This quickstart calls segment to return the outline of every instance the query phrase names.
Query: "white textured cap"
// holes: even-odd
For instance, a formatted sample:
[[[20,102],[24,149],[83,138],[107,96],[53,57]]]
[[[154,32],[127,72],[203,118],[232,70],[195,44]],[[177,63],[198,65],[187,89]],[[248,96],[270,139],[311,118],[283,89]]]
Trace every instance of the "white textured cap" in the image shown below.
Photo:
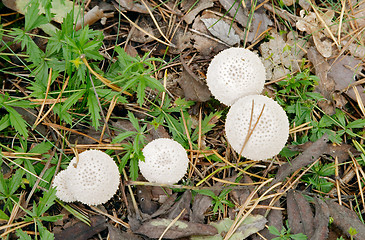
[[[240,153],[244,142],[248,133],[252,108],[252,102],[254,102],[253,117],[252,116],[251,130],[256,123],[264,105],[265,105],[263,112],[259,120],[242,153],[242,156],[252,160],[261,160],[273,157],[280,152],[285,145],[289,135],[289,124],[287,116],[285,112],[279,104],[273,100],[265,96],[259,95],[251,95],[242,98],[235,102],[230,109],[227,115],[225,129],[228,141],[232,147],[236,152]]]
[[[173,184],[179,181],[185,174],[187,170],[189,160],[186,153],[185,149],[177,142],[173,140],[165,138],[161,138],[154,140],[147,144],[142,151],[146,161],[139,161],[139,167],[140,171],[145,178],[150,182],[154,182],[164,184]]]
[[[230,48],[221,52],[214,57],[209,66],[207,72],[207,84],[212,94],[221,102],[229,106],[233,104],[238,99],[245,96],[253,94],[260,94],[263,89],[266,78],[266,71],[264,66],[259,57],[251,51],[243,48]]]
[[[120,177],[118,167],[112,158],[107,154],[98,150],[88,150],[79,154],[79,161],[76,168],[73,166],[76,162],[76,157],[74,157],[67,168],[68,174],[67,187],[71,194],[79,201],[88,205],[98,205],[107,202],[116,192],[119,185]]]
[[[65,202],[71,202],[76,201],[76,199],[71,193],[68,189],[66,182],[68,179],[68,171],[66,170],[62,170],[64,171],[60,171],[55,177],[53,182],[53,186],[56,187],[57,190],[56,195],[59,199]]]

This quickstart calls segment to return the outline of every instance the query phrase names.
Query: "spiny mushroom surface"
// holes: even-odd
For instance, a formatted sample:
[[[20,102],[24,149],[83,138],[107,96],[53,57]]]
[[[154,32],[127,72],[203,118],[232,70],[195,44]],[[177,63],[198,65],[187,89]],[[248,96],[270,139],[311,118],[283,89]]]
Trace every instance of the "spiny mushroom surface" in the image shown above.
[[[164,184],[173,184],[179,181],[185,174],[187,170],[189,161],[185,150],[179,143],[173,140],[165,138],[159,138],[148,143],[143,149],[144,161],[139,161],[139,167],[140,171],[145,178],[150,182],[154,182]]]
[[[259,57],[251,51],[243,48],[230,48],[221,52],[214,57],[209,66],[207,72],[207,84],[212,94],[221,102],[228,106],[230,106],[238,99],[245,96],[253,94],[260,94],[263,89],[266,78],[266,71],[264,66]]]
[[[279,104],[270,98],[260,95],[251,95],[242,98],[235,102],[230,109],[227,115],[225,129],[228,142],[236,152],[240,153],[250,129],[252,130],[258,120],[258,122],[247,142],[242,152],[242,156],[252,160],[261,160],[273,157],[280,152],[285,145],[289,135],[289,124],[287,116],[285,112]],[[252,120],[250,125],[251,114],[252,112]],[[260,118],[259,118],[261,111],[263,112]]]
[[[64,201],[72,201],[76,200],[88,205],[98,205],[107,202],[117,191],[119,184],[119,179],[120,177],[118,167],[111,157],[107,154],[98,150],[87,150],[78,155],[79,160],[76,168],[76,157],[73,158],[67,169],[58,174],[65,174],[60,179],[53,184],[57,187],[57,197]],[[68,196],[74,196],[73,200]]]

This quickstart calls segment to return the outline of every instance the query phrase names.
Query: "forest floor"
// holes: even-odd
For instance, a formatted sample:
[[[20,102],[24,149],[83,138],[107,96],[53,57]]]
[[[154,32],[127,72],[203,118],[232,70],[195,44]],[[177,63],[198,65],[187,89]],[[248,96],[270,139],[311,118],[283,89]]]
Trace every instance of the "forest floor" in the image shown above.
[[[3,239],[208,239],[313,239],[318,240],[365,239],[364,211],[365,121],[364,65],[365,53],[365,0],[317,0],[244,1],[238,0],[111,0],[98,1],[40,0],[3,0],[0,4],[0,211],[0,234]],[[289,138],[279,154],[266,160],[252,161],[237,154],[228,142],[225,130],[225,119],[230,108],[213,97],[206,83],[207,68],[216,54],[231,47],[247,48],[259,55],[266,69],[266,81],[262,94],[275,100],[285,111],[289,120]],[[111,156],[119,168],[121,179],[117,192],[108,202],[96,206],[59,200],[52,184],[57,173],[67,168],[72,159],[88,149],[98,149]],[[161,137],[174,139],[186,149],[189,160],[189,167],[184,177],[175,185],[152,183],[143,178],[138,167],[143,148],[151,141]],[[269,143],[259,147],[264,153]]]

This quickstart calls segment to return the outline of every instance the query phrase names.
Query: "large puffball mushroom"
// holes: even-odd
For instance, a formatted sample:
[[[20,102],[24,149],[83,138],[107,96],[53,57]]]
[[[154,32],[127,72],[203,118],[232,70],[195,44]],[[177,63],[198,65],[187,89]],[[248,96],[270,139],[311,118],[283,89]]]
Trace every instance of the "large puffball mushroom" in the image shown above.
[[[87,150],[78,155],[79,160],[76,167],[77,158],[74,157],[67,168],[68,174],[67,188],[76,199],[81,202],[88,205],[98,205],[107,202],[116,192],[119,185],[120,177],[118,167],[112,158],[107,154],[98,150]]]
[[[119,185],[120,177],[118,167],[111,157],[107,154],[98,150],[87,150],[78,155],[78,163],[76,157],[73,158],[67,169],[58,173],[54,180],[53,184],[57,189],[56,196],[61,200],[66,202],[79,201],[88,205],[98,205],[107,202],[116,192]]]
[[[61,200],[65,202],[71,202],[76,201],[76,198],[72,195],[67,186],[68,174],[69,172],[66,170],[62,170],[64,171],[60,171],[55,177],[53,182],[53,186],[57,188],[56,196]]]
[[[287,116],[285,112],[279,104],[273,100],[265,96],[259,95],[250,95],[237,100],[230,109],[227,115],[225,129],[228,142],[236,152],[240,153],[249,132],[252,132],[242,152],[242,156],[252,160],[261,160],[273,157],[280,152],[285,145],[289,135],[289,124]],[[257,121],[257,124],[253,131],[251,131],[255,125]],[[251,113],[252,115],[252,120],[250,125]],[[262,112],[260,119],[259,117],[261,112]]]
[[[173,140],[165,138],[160,138],[150,142],[146,145],[142,151],[144,156],[144,161],[139,160],[139,169],[142,174],[149,182],[153,182],[163,184],[173,184],[178,182],[185,174],[187,170],[189,160],[186,153],[185,149],[177,142]]]
[[[260,94],[263,89],[266,78],[266,71],[264,66],[259,57],[251,51],[243,48],[229,48],[221,52],[214,57],[209,66],[207,72],[207,84],[211,92],[215,97],[217,99],[228,106],[230,106],[238,99],[245,96],[255,94]]]

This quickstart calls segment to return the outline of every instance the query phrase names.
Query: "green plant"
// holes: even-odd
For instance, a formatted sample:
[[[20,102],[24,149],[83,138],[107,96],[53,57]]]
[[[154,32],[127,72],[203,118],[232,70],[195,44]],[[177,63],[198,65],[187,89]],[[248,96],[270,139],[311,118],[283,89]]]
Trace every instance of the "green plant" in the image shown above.
[[[155,68],[151,62],[162,62],[162,60],[157,58],[149,58],[147,52],[142,58],[138,56],[134,57],[128,55],[121,47],[116,47],[115,50],[118,54],[118,60],[112,64],[107,74],[107,75],[114,79],[116,83],[121,84],[124,91],[132,90],[136,92],[137,98],[137,102],[141,107],[144,102],[145,94],[145,90],[147,86],[153,89],[157,89],[159,91],[163,91],[164,89],[161,83],[150,75],[154,73]]]
[[[302,179],[309,184],[310,184],[316,189],[320,191],[325,193],[329,192],[332,188],[334,184],[325,178],[335,174],[335,168],[333,163],[328,164],[324,164],[317,162],[308,172],[308,173],[304,175]]]
[[[124,168],[129,161],[129,167],[130,177],[134,180],[136,180],[138,176],[138,160],[144,160],[144,155],[143,157],[142,149],[146,143],[144,134],[146,133],[147,124],[145,124],[141,127],[139,124],[138,119],[130,112],[128,112],[128,119],[132,124],[136,131],[128,131],[121,133],[113,139],[113,142],[119,143],[128,138],[132,138],[133,139],[122,145],[125,150],[124,155],[121,160],[119,167],[120,170]]]
[[[351,240],[353,240],[353,236],[357,234],[358,233],[356,229],[351,227],[348,229],[348,232],[350,235]]]
[[[215,213],[219,210],[223,212],[225,211],[225,206],[223,205],[227,205],[229,207],[233,207],[235,206],[232,202],[227,199],[228,194],[232,191],[232,189],[226,188],[227,189],[223,189],[219,194],[220,195],[215,195],[213,191],[204,189],[200,190],[196,190],[196,192],[197,192],[204,195],[210,196],[212,199],[213,208],[213,212]]]
[[[292,234],[290,233],[291,229],[290,229],[288,221],[286,221],[286,229],[283,225],[283,227],[280,232],[276,227],[272,226],[269,226],[268,229],[270,233],[278,237],[273,238],[272,240],[291,240],[289,239],[296,240],[306,240],[307,238],[307,236],[302,233],[296,234]]]

